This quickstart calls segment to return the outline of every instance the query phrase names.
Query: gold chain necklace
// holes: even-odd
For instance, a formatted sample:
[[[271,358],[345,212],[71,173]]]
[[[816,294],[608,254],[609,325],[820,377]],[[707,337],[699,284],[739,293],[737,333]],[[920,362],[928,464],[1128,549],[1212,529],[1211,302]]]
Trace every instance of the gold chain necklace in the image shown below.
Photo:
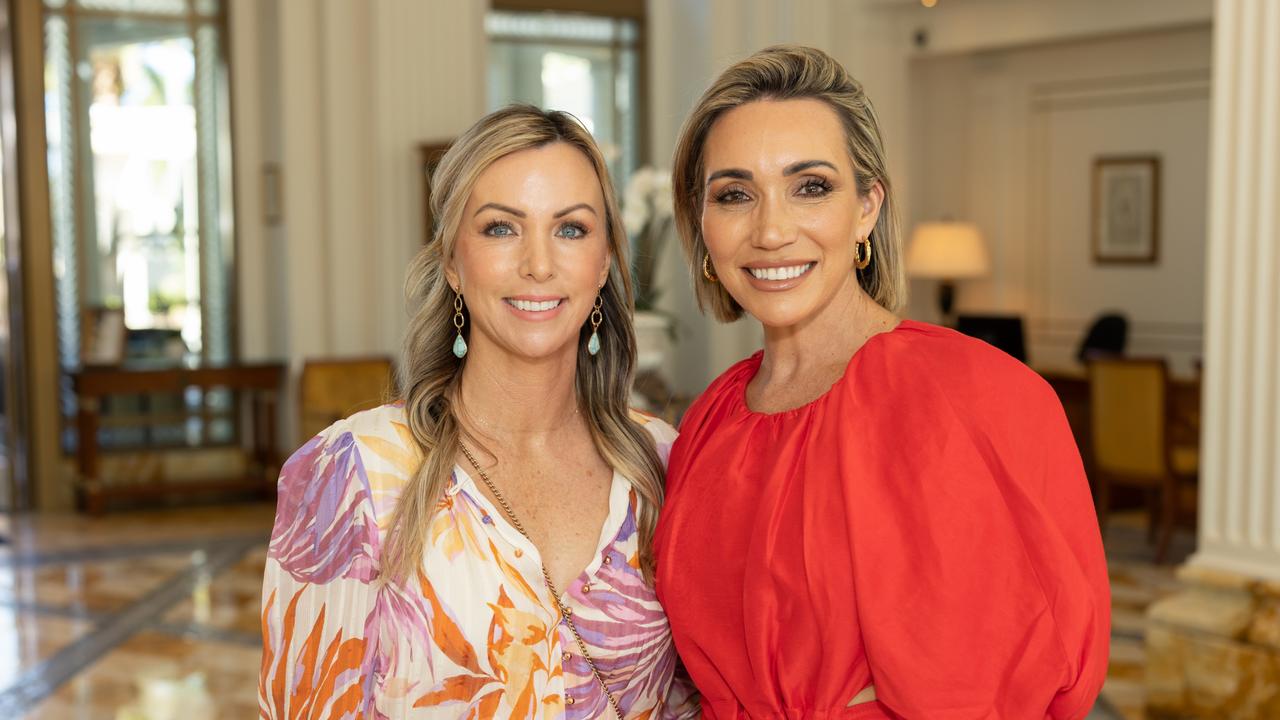
[[[572,617],[572,610],[561,601],[559,592],[551,578],[545,564],[541,562],[541,569],[545,585],[557,607],[561,618],[570,630],[583,657],[601,688],[614,712],[620,720],[624,717],[614,696],[610,690],[597,666],[589,653],[585,642],[577,629]],[[532,540],[505,498],[464,443],[458,442],[461,450],[504,512],[512,526],[532,545]],[[572,703],[566,687],[566,701]]]

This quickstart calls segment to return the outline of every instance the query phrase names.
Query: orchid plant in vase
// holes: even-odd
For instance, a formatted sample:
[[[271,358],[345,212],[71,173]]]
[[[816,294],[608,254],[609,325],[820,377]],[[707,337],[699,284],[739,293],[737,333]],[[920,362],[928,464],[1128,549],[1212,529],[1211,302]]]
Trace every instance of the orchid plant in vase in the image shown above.
[[[623,198],[623,224],[632,244],[634,277],[636,290],[635,307],[638,312],[654,312],[661,289],[656,286],[658,264],[673,224],[673,208],[670,171],[643,166],[628,179]]]
[[[625,188],[622,211],[625,230],[631,240],[635,286],[635,328],[638,350],[638,369],[657,371],[663,366],[670,342],[674,336],[674,324],[671,317],[656,307],[661,290],[658,286],[658,268],[673,225],[673,207],[670,171],[646,166],[637,170],[630,178]]]

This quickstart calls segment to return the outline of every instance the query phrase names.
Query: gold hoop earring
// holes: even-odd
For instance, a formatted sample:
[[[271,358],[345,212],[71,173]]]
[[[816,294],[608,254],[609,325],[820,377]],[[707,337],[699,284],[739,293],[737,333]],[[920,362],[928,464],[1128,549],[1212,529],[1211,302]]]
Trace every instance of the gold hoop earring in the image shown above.
[[[456,358],[461,359],[468,353],[468,346],[462,335],[462,330],[465,323],[465,319],[463,313],[463,301],[460,293],[455,295],[453,323],[457,332],[456,338],[452,347],[452,351]]]
[[[872,258],[872,241],[869,236],[855,243],[855,267],[859,270],[864,270],[870,265]]]
[[[718,278],[711,269],[709,253],[704,256],[704,261],[702,265],[702,268],[704,276],[710,283],[718,283]]]
[[[587,345],[588,353],[592,356],[596,356],[599,352],[601,348],[601,343],[597,331],[603,320],[602,311],[602,297],[598,294],[596,299],[590,316],[590,320],[592,327],[592,332]]]

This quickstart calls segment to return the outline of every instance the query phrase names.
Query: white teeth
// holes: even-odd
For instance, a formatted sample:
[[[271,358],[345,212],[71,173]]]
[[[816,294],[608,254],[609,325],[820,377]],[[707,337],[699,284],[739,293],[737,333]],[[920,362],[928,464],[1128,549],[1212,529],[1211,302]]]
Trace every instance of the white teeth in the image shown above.
[[[510,299],[506,301],[519,310],[533,312],[542,312],[551,310],[558,307],[562,300],[536,301],[538,302],[514,299]]]
[[[760,268],[749,268],[749,270],[754,277],[760,280],[768,280],[770,281],[794,279],[802,275],[813,267],[814,263],[807,263],[802,265],[786,267]]]

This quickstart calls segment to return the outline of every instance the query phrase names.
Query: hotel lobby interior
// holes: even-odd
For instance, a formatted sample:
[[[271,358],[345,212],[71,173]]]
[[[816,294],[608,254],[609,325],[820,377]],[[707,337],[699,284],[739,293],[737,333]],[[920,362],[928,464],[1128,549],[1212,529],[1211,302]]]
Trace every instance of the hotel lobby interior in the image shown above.
[[[636,252],[639,367],[632,403],[673,423],[716,375],[763,345],[757,323],[719,323],[699,312],[669,210],[670,164],[682,121],[709,82],[729,64],[773,43],[798,43],[825,49],[864,84],[882,123],[904,236],[910,296],[902,317],[949,326],[993,344],[1038,372],[1058,394],[1080,449],[1102,525],[1113,598],[1108,677],[1089,719],[1280,718],[1280,3],[1269,0],[68,0],[0,0],[0,667],[0,720],[205,720],[258,717],[263,580],[281,462],[332,421],[395,399],[394,370],[405,329],[404,269],[428,232],[429,173],[450,141],[488,111],[519,101],[574,112],[603,146]]]

